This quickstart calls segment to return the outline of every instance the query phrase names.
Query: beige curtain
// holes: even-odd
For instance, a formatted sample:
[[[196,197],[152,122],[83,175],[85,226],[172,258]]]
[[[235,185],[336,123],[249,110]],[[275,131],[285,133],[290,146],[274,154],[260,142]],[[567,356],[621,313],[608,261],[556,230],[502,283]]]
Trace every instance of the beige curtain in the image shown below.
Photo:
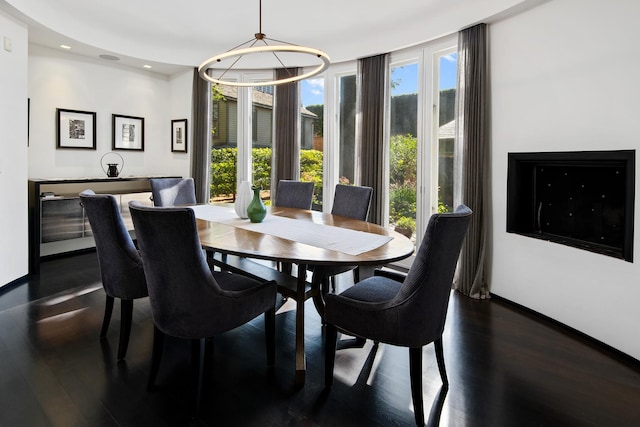
[[[284,179],[298,180],[300,176],[300,166],[299,162],[300,152],[300,115],[299,82],[294,82],[275,86],[274,113],[274,132],[272,170],[271,200],[275,200],[278,181]],[[299,68],[276,69],[276,78],[281,79],[297,75]]]
[[[208,203],[210,196],[210,187],[209,164],[211,157],[211,116],[210,112],[211,100],[211,84],[200,77],[197,68],[194,68],[193,78],[192,99],[192,132],[191,165],[191,174],[194,180],[197,203]]]
[[[480,299],[490,297],[486,278],[488,223],[488,214],[490,206],[489,191],[489,155],[490,151],[489,129],[490,121],[489,112],[488,29],[486,24],[480,24],[473,27],[460,31],[458,42],[458,71],[456,113],[456,182],[454,192],[456,204],[464,203],[474,212],[466,239],[461,252],[454,288],[467,296]]]
[[[385,175],[382,171],[386,171],[385,160],[387,154],[386,143],[386,113],[388,109],[389,69],[389,54],[383,54],[358,60],[358,84],[356,130],[356,148],[357,152],[356,167],[359,172],[359,185],[372,187],[374,191],[369,216],[369,221],[378,224],[383,224],[385,214],[384,197],[387,192]]]

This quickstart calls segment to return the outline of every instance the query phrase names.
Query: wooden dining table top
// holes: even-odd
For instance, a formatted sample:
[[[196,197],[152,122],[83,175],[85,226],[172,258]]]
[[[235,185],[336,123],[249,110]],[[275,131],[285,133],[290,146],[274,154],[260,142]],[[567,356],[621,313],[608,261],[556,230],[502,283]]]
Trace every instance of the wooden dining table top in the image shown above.
[[[312,265],[334,264],[357,265],[379,265],[397,261],[408,257],[415,251],[414,243],[402,234],[375,224],[346,217],[308,210],[268,206],[266,214],[335,227],[387,236],[391,237],[391,240],[375,249],[356,255],[306,244],[264,233],[258,232],[211,220],[197,219],[198,234],[203,248],[252,258]]]

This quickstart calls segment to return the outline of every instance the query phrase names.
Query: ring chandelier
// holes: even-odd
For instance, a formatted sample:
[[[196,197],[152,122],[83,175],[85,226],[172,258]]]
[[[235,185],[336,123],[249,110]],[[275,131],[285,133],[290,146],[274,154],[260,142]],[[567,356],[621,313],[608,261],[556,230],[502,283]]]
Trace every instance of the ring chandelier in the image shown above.
[[[201,78],[215,84],[240,87],[267,86],[289,83],[309,78],[318,74],[326,70],[330,64],[330,59],[328,55],[321,50],[309,47],[302,46],[267,38],[262,31],[262,0],[259,1],[259,13],[260,17],[259,30],[252,39],[226,52],[219,54],[208,59],[199,66],[198,71]],[[223,80],[223,78],[238,62],[242,57],[253,55],[267,53],[272,53],[278,62],[283,68],[287,68],[277,54],[285,52],[312,56],[320,60],[320,64],[309,72],[298,75],[292,75],[271,81],[249,82],[241,82],[229,80]],[[215,64],[230,58],[236,58],[230,66],[224,70],[220,76],[216,77],[211,76],[207,71]],[[284,44],[276,45],[268,45],[267,40]],[[263,45],[255,46],[259,42],[265,43]],[[251,43],[248,47],[241,47]]]

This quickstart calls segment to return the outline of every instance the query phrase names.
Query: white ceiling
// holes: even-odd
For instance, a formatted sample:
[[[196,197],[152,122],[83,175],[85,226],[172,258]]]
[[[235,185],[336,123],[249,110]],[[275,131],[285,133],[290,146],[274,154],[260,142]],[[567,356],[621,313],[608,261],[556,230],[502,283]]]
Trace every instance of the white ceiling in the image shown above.
[[[251,39],[259,29],[259,0],[234,0],[225,2],[209,0],[0,0],[0,8],[29,25],[29,42],[57,49],[63,44],[71,46],[71,52],[96,58],[103,53],[120,57],[119,63],[136,67],[149,63],[157,73],[171,74],[181,69],[197,66],[205,60]],[[510,14],[546,0],[324,0],[316,2],[289,0],[262,0],[262,32],[270,38],[324,50],[334,63],[396,50],[438,38],[479,22],[487,22],[505,14]],[[243,68],[251,68],[252,64],[243,62]],[[288,66],[306,65],[284,63]]]

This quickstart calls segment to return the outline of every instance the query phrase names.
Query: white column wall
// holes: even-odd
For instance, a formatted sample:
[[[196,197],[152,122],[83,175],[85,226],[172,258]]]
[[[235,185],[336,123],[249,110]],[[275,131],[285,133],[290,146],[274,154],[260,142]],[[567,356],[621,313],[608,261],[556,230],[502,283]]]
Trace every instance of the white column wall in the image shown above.
[[[637,77],[640,66],[640,25],[640,3],[636,0],[553,0],[529,11],[493,24],[490,29],[492,88],[492,182],[493,204],[491,286],[492,292],[557,320],[640,360],[640,341],[637,330],[640,325],[640,226],[639,182],[636,177],[635,238],[633,263],[557,244],[506,233],[507,152],[640,149],[640,122],[639,118],[640,81]]]
[[[26,26],[0,11],[0,165],[0,233],[2,243],[0,243],[0,287],[23,277],[28,273],[28,234],[27,163],[27,115],[28,35]],[[5,38],[11,42],[10,52],[4,48]]]

